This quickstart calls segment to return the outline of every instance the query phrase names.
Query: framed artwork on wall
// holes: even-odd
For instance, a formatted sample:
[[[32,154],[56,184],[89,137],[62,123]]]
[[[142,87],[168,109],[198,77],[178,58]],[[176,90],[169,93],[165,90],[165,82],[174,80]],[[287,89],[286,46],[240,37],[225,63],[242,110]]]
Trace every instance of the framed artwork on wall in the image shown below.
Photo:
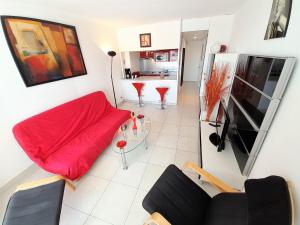
[[[151,33],[143,33],[145,34],[140,34],[140,47],[151,47]]]
[[[1,16],[2,27],[3,27],[7,42],[13,57],[25,84],[27,87],[55,81],[70,78],[87,74],[75,27],[68,25],[42,20],[29,18],[10,16]]]
[[[286,36],[287,30],[288,28],[291,11],[292,5],[292,0],[273,0],[273,3],[271,12],[268,25],[265,36],[265,40],[277,38],[281,38]]]

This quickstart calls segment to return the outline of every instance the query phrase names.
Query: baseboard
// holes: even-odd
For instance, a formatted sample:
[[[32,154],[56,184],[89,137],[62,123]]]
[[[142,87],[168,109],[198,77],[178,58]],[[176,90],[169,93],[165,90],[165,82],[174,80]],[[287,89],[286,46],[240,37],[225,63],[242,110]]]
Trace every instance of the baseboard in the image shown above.
[[[20,184],[20,179],[21,181],[24,177],[29,176],[34,172],[36,171],[36,167],[37,168],[35,164],[32,164],[20,173],[5,184],[1,187],[0,188],[0,193],[2,193],[8,190],[13,187],[15,187]]]

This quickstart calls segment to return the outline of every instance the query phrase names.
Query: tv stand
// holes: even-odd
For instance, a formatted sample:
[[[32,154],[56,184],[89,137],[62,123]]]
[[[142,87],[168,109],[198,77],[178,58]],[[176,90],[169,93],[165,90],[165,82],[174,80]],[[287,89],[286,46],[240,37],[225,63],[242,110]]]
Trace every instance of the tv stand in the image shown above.
[[[244,181],[248,178],[241,174],[241,173],[234,155],[231,145],[227,139],[226,141],[224,150],[220,152],[217,151],[217,147],[212,144],[209,139],[209,135],[215,132],[215,127],[211,126],[209,122],[200,120],[200,166],[205,170],[212,174],[221,179],[235,188],[240,190],[244,188],[243,187]]]

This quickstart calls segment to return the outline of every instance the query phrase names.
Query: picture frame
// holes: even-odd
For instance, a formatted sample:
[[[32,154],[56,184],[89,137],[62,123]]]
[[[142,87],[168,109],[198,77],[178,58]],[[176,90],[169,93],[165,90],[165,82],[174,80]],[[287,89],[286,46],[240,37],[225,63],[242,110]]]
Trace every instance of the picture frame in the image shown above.
[[[292,0],[273,0],[272,8],[271,11],[268,24],[265,35],[264,39],[267,40],[277,38],[283,38],[286,36],[288,28],[290,17],[292,6]]]
[[[1,21],[7,43],[14,60],[26,87],[29,87],[65,79],[86,75],[87,73],[77,34],[75,26],[38,19],[25,17],[11,16],[1,16]]]
[[[147,47],[151,47],[152,43],[151,42],[151,33],[144,33],[139,35],[140,39],[140,47],[143,48]]]

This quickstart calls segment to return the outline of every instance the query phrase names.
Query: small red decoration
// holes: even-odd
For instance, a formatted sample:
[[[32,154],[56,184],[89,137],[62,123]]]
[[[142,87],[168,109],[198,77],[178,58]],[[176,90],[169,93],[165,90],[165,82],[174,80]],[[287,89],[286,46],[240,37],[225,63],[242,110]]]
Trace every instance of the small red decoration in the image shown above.
[[[134,117],[131,119],[133,120],[133,124],[132,128],[133,130],[137,130],[136,118]]]
[[[122,149],[126,146],[127,142],[125,140],[121,140],[117,142],[117,147],[121,149]]]
[[[144,115],[140,114],[136,117],[139,119],[145,118],[144,117]]]

